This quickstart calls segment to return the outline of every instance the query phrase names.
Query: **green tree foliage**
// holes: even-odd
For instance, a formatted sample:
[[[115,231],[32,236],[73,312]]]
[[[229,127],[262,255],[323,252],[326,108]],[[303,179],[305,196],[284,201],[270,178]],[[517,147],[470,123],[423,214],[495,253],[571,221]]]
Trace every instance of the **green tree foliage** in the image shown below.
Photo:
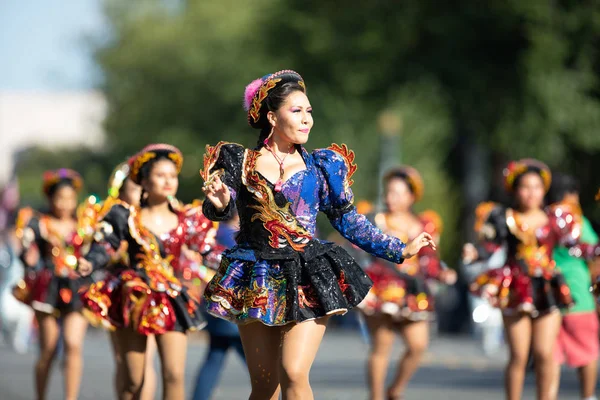
[[[168,142],[182,148],[185,158],[180,195],[186,201],[201,194],[198,173],[205,144],[225,140],[252,146],[258,134],[247,126],[241,105],[244,85],[265,73],[291,67],[305,76],[316,122],[308,147],[319,147],[343,141],[356,151],[359,168],[354,189],[358,198],[376,199],[380,148],[378,118],[383,109],[395,113],[401,121],[400,151],[396,161],[415,165],[424,175],[427,195],[418,208],[438,209],[446,222],[445,257],[457,257],[447,249],[461,242],[459,225],[464,219],[463,203],[469,207],[489,193],[486,185],[462,192],[460,187],[471,184],[468,173],[470,152],[462,144],[472,142],[487,149],[488,158],[478,162],[481,168],[493,170],[496,178],[504,161],[526,156],[539,158],[564,171],[579,173],[589,198],[600,183],[596,174],[600,147],[598,94],[600,19],[597,3],[591,0],[546,2],[513,0],[490,2],[468,0],[449,2],[430,0],[395,2],[376,0],[349,4],[329,1],[256,0],[249,4],[239,0],[162,2],[122,2],[106,0],[106,14],[112,28],[111,38],[98,44],[96,59],[104,74],[102,88],[110,104],[106,127],[109,146],[103,167],[107,176],[113,165],[149,142]]]

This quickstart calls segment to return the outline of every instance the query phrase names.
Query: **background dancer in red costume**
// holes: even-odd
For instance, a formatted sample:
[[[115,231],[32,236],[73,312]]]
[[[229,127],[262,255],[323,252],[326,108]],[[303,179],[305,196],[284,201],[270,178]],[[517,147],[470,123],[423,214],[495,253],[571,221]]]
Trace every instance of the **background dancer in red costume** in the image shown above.
[[[487,220],[481,230],[482,244],[478,249],[469,244],[464,247],[464,258],[474,260],[485,257],[501,246],[507,246],[507,261],[503,267],[490,270],[479,276],[471,286],[472,291],[486,297],[503,311],[506,336],[510,350],[510,359],[506,369],[506,395],[509,400],[516,400],[521,398],[527,361],[531,349],[534,359],[538,400],[550,400],[554,369],[553,352],[561,322],[561,316],[559,310],[573,305],[572,295],[552,257],[556,246],[568,246],[574,254],[588,259],[600,254],[600,247],[579,243],[580,226],[578,218],[565,207],[555,205],[543,210],[544,196],[551,184],[551,174],[547,166],[537,160],[525,159],[510,163],[504,172],[506,190],[513,195],[514,207],[496,207],[491,210]]]
[[[81,176],[76,172],[67,168],[44,172],[43,181],[43,189],[48,201],[49,209],[47,213],[36,212],[29,208],[20,210],[17,223],[17,236],[22,240],[23,252],[21,258],[26,268],[25,278],[17,284],[14,290],[15,297],[34,308],[39,330],[39,357],[35,367],[35,381],[38,400],[45,400],[48,381],[61,333],[64,340],[65,362],[64,368],[65,390],[65,400],[75,400],[78,396],[83,366],[82,347],[87,325],[87,321],[80,312],[82,305],[78,295],[80,286],[79,277],[74,270],[78,256],[82,254],[85,239],[78,233],[78,222],[76,216],[77,196],[83,184]]]
[[[88,218],[93,218],[96,222],[98,217],[104,213],[118,201],[133,206],[139,206],[142,188],[129,178],[130,167],[128,161],[118,165],[109,178],[108,189],[108,197],[103,203],[91,202],[85,212]],[[156,388],[156,373],[153,362],[156,352],[156,343],[153,335],[148,335],[146,351],[146,365],[143,386],[140,395],[140,400],[149,400],[154,399]],[[115,370],[114,379],[117,398],[124,390],[125,378],[122,355],[118,345],[118,336],[115,330],[111,330],[109,324],[108,327],[115,360]],[[104,272],[117,277],[129,264],[126,241],[111,261],[110,269]],[[84,308],[83,312],[93,325],[102,327],[105,320],[96,316],[96,314]],[[83,299],[87,297],[87,293],[82,293]],[[90,235],[94,235],[94,230],[90,229]]]
[[[416,256],[397,265],[376,258],[366,269],[367,274],[373,281],[373,287],[359,307],[363,311],[370,334],[371,344],[367,368],[371,400],[401,399],[409,380],[418,368],[421,358],[427,349],[429,337],[429,323],[434,317],[434,299],[429,290],[427,280],[433,279],[450,284],[456,282],[456,274],[454,270],[443,268],[436,251],[429,247],[424,247]],[[431,209],[416,216],[412,209],[413,205],[422,198],[424,187],[420,174],[412,167],[405,166],[390,170],[385,175],[383,180],[386,211],[374,216],[375,225],[385,233],[398,237],[406,243],[423,231],[429,232],[438,246],[442,227],[441,217]],[[385,383],[388,369],[389,359],[396,333],[400,333],[405,345],[406,349],[400,361],[393,381],[386,394]]]
[[[200,204],[181,205],[173,199],[178,189],[178,177],[183,161],[181,152],[173,146],[162,144],[148,145],[130,160],[130,179],[142,186],[141,205],[136,207],[121,203],[113,205],[103,217],[90,253],[79,264],[79,269],[84,276],[97,268],[106,266],[123,241],[127,242],[130,267],[125,269],[116,277],[110,277],[91,286],[85,297],[85,306],[108,326],[116,330],[118,346],[123,362],[124,385],[119,399],[134,399],[139,397],[143,385],[145,366],[147,362],[146,351],[147,335],[155,335],[162,366],[163,398],[170,400],[184,398],[184,374],[187,343],[186,332],[202,328],[205,323],[201,315],[198,300],[192,296],[184,285],[183,280],[190,279],[197,272],[193,269],[196,264],[182,263],[183,252],[193,251],[202,255],[204,264],[216,264],[220,261],[214,245],[215,225],[202,215]]]

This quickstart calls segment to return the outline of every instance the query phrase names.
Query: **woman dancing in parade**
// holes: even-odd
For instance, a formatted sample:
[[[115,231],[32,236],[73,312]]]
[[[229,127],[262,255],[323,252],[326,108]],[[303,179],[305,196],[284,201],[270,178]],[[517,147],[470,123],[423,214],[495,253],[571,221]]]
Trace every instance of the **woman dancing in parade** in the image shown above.
[[[590,259],[600,254],[600,247],[579,243],[580,227],[579,218],[560,204],[543,209],[544,196],[550,186],[551,176],[548,166],[536,160],[526,159],[510,163],[504,171],[505,189],[513,195],[514,207],[492,206],[480,231],[482,242],[480,247],[467,244],[463,250],[463,258],[469,260],[484,259],[501,246],[507,246],[507,259],[505,266],[485,272],[474,281],[471,288],[475,293],[485,297],[502,310],[510,357],[506,370],[505,382],[507,398],[511,400],[521,399],[526,366],[531,349],[534,359],[536,377],[537,399],[548,400],[552,398],[552,384],[554,372],[553,352],[561,322],[560,309],[570,307],[573,303],[570,291],[552,258],[552,252],[558,246],[569,247],[569,254]]]
[[[163,399],[184,399],[184,375],[187,340],[185,332],[200,329],[204,324],[197,299],[193,298],[179,277],[189,279],[194,272],[181,262],[184,252],[194,251],[202,255],[205,264],[217,263],[219,258],[213,252],[214,224],[202,215],[199,204],[182,206],[172,200],[178,189],[178,177],[183,161],[182,153],[172,145],[154,144],[146,147],[131,159],[129,177],[134,182],[142,186],[141,204],[138,208],[119,202],[112,206],[102,218],[91,251],[79,261],[79,271],[85,276],[97,268],[106,266],[125,241],[130,265],[117,275],[93,284],[84,296],[85,306],[115,332],[118,350],[122,361],[123,385],[119,399],[138,399],[144,382],[144,373],[147,360],[146,352],[147,336],[153,334],[156,340],[162,368]]]
[[[85,217],[93,220],[94,224],[86,224],[91,228],[88,236],[93,236],[98,217],[104,214],[117,203],[121,203],[125,206],[139,206],[142,187],[129,179],[130,166],[128,162],[123,162],[117,166],[111,175],[108,186],[108,198],[102,203],[90,202],[88,206],[83,212]],[[123,361],[118,346],[118,337],[115,330],[110,330],[111,324],[106,325],[106,319],[100,318],[94,313],[84,308],[83,313],[94,326],[104,326],[109,329],[111,342],[116,365],[114,379],[117,396],[123,392],[125,383],[123,369]],[[153,336],[149,334],[146,349],[146,366],[143,384],[140,395],[140,400],[153,400],[156,389],[156,374],[152,360],[156,351],[156,343]],[[111,261],[110,271],[106,272],[113,275],[106,280],[114,279],[129,266],[127,247],[122,245]],[[88,295],[84,292],[82,295],[85,300]]]
[[[320,210],[327,215],[331,223],[342,235],[368,252],[397,263],[416,254],[424,246],[436,247],[429,233],[421,233],[408,245],[396,238],[383,233],[356,212],[350,187],[356,167],[353,163],[354,155],[345,145],[335,145],[309,153],[303,148],[313,125],[312,110],[303,79],[294,71],[281,71],[256,80],[246,88],[245,101],[249,124],[260,131],[257,148],[247,149],[240,145],[222,142],[213,147],[208,146],[202,173],[207,200],[203,206],[205,215],[214,220],[228,219],[236,206],[240,217],[240,231],[237,238],[237,246],[225,252],[219,269],[205,291],[208,311],[213,315],[238,323],[252,385],[251,399],[278,399],[280,388],[284,399],[312,399],[309,372],[331,315],[344,313],[361,302],[371,287],[371,281],[349,255],[338,246],[314,238],[316,215]]]
[[[78,222],[76,217],[77,197],[83,183],[79,173],[67,168],[45,172],[43,176],[43,190],[49,205],[49,212],[43,213],[27,208],[20,210],[17,222],[17,236],[21,239],[23,250],[21,258],[27,269],[24,280],[20,281],[14,290],[15,297],[29,305],[34,309],[39,331],[39,357],[35,366],[35,377],[37,400],[45,400],[48,381],[60,337],[60,329],[62,324],[62,336],[64,340],[64,363],[65,399],[74,400],[78,397],[83,366],[82,347],[87,325],[87,321],[80,312],[82,305],[78,295],[80,283],[74,270],[78,256],[82,254],[85,239],[78,233]]]
[[[443,267],[435,250],[426,246],[413,258],[397,266],[385,261],[376,259],[367,267],[366,272],[373,282],[373,287],[359,307],[365,315],[371,338],[371,346],[368,362],[368,377],[371,400],[400,399],[411,377],[418,368],[422,356],[427,349],[429,334],[429,321],[433,320],[434,310],[433,297],[430,293],[426,280],[433,279],[452,284],[457,280],[455,271]],[[386,211],[375,215],[374,219],[376,226],[386,233],[401,238],[404,242],[415,237],[422,231],[428,232],[438,245],[442,227],[441,219],[438,214],[432,211],[427,211],[417,216],[412,210],[413,205],[422,198],[424,186],[420,174],[413,168],[407,166],[393,169],[387,172],[383,180]],[[400,333],[406,346],[406,350],[399,364],[394,380],[386,394],[385,387],[388,364],[396,332]]]

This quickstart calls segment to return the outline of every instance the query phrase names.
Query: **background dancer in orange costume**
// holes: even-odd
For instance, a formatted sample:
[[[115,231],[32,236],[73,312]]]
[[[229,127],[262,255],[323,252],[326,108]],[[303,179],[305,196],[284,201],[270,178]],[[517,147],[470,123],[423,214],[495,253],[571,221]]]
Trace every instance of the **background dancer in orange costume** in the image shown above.
[[[20,210],[17,223],[17,236],[21,239],[23,250],[21,258],[26,268],[25,278],[17,284],[14,290],[15,297],[31,306],[34,310],[39,329],[39,357],[35,367],[37,400],[45,400],[48,381],[57,350],[62,325],[65,355],[64,377],[65,381],[65,400],[75,400],[78,396],[83,366],[82,347],[87,325],[87,321],[80,312],[82,305],[78,295],[80,286],[79,277],[74,270],[77,258],[85,249],[84,239],[78,232],[78,223],[76,215],[77,203],[77,196],[83,184],[81,176],[76,172],[67,168],[44,172],[43,181],[43,190],[48,200],[49,212],[45,213],[37,212],[29,208]]]
[[[435,250],[425,246],[417,255],[401,264],[397,265],[376,258],[366,269],[367,274],[373,281],[373,287],[360,307],[365,316],[371,340],[367,369],[371,400],[400,399],[410,379],[418,368],[422,356],[427,349],[429,337],[429,322],[434,318],[434,300],[428,287],[427,280],[433,279],[450,284],[456,281],[456,272],[443,267]],[[423,231],[428,232],[439,245],[442,223],[438,214],[430,210],[417,215],[412,210],[413,205],[422,198],[424,186],[420,174],[412,167],[405,166],[390,170],[385,175],[383,180],[386,211],[375,215],[374,220],[378,228],[407,242]],[[405,352],[400,361],[393,381],[386,393],[385,386],[390,354],[396,333],[400,333],[406,348]]]

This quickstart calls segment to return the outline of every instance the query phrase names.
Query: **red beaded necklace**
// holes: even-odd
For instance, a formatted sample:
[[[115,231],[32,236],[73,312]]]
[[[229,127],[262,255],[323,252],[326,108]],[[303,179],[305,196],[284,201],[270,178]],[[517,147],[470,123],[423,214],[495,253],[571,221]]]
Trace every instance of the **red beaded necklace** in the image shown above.
[[[282,188],[283,183],[284,169],[284,162],[287,157],[291,152],[293,148],[293,145],[291,145],[286,154],[281,158],[276,154],[272,147],[268,143],[270,136],[263,142],[265,147],[273,156],[279,165],[279,170],[280,174],[275,184],[275,188],[273,189],[277,192],[280,192]]]

